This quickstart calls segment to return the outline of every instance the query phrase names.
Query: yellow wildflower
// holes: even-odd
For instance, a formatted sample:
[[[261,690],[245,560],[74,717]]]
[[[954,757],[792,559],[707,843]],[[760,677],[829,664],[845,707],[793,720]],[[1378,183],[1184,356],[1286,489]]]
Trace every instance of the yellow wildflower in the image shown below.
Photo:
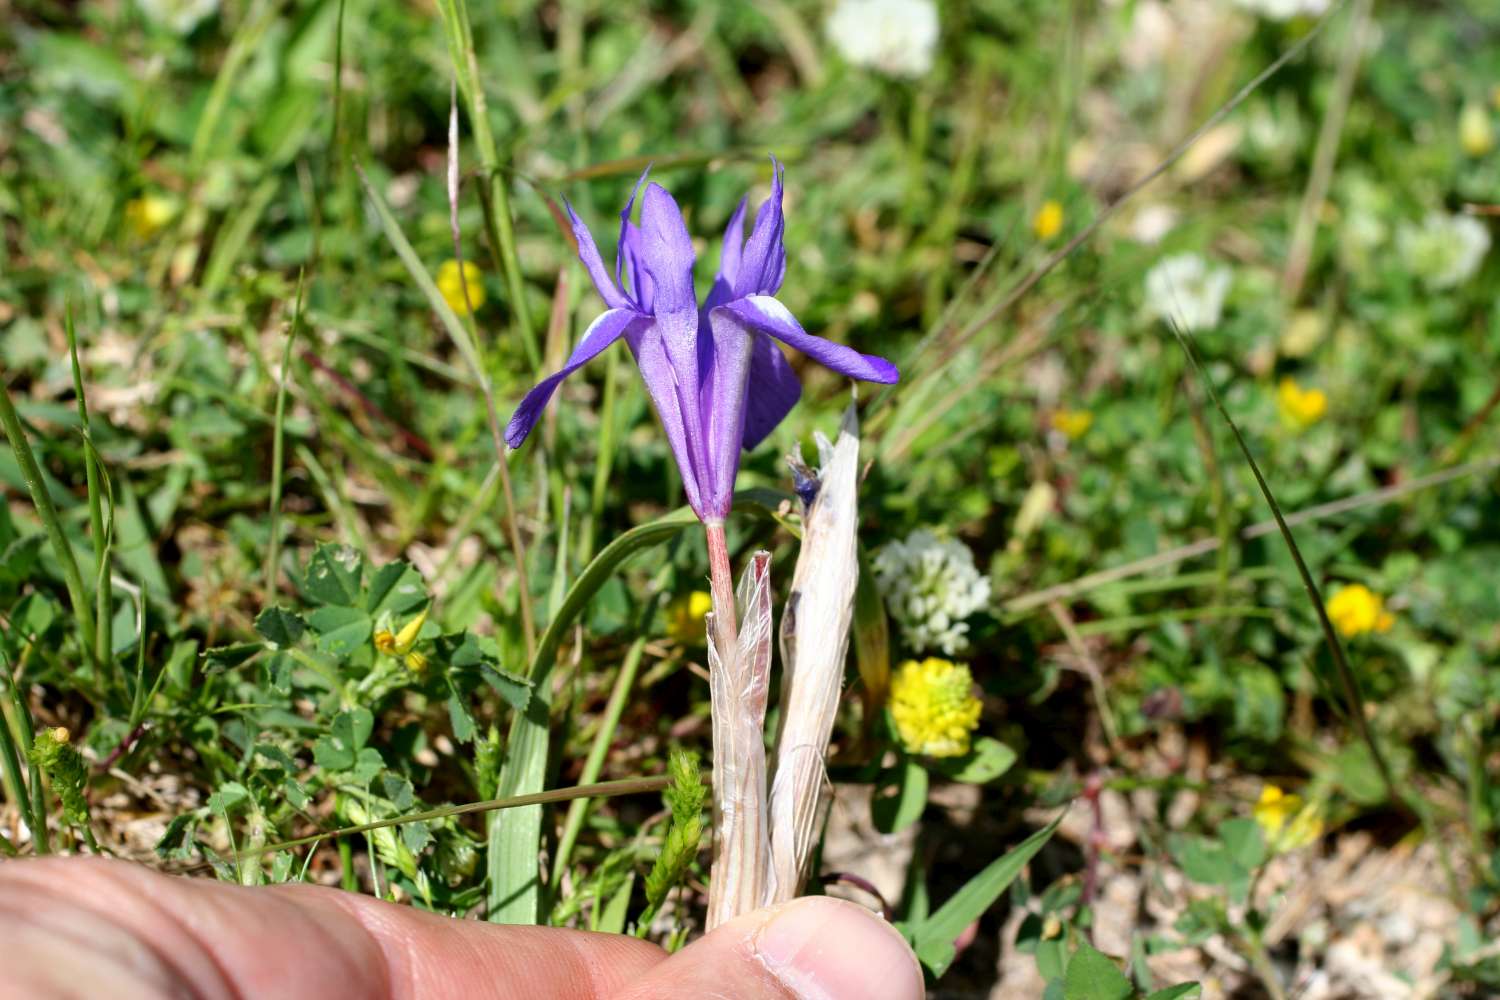
[[[1064,224],[1064,211],[1061,203],[1054,199],[1048,199],[1039,207],[1032,220],[1032,228],[1038,239],[1045,242],[1057,236]]]
[[[1304,389],[1292,378],[1284,377],[1279,384],[1277,398],[1278,408],[1284,421],[1288,424],[1299,429],[1308,427],[1322,419],[1327,409],[1327,397],[1324,391],[1316,388]]]
[[[428,616],[429,608],[425,608],[396,634],[387,629],[377,630],[373,638],[376,648],[383,654],[402,658],[409,669],[419,674],[427,667],[427,660],[424,654],[415,651],[420,632]]]
[[[156,235],[174,216],[176,212],[175,206],[171,200],[160,194],[148,193],[126,202],[124,209],[124,217],[126,225],[132,235],[141,240],[146,240]]]
[[[705,639],[705,617],[712,609],[711,595],[704,591],[694,591],[674,599],[666,608],[667,630],[668,637],[684,645],[702,645]]]
[[[459,315],[467,315],[471,304],[476,311],[486,301],[480,268],[473,261],[464,261],[461,266],[457,260],[446,260],[440,266],[437,273],[436,284],[446,303]]]
[[[935,757],[963,756],[970,749],[970,733],[978,726],[982,705],[973,692],[973,682],[968,666],[937,658],[928,658],[921,661],[910,660],[901,664],[893,680],[890,698],[890,709],[900,740],[909,752]]]
[[[1051,426],[1071,440],[1076,440],[1085,434],[1091,427],[1094,417],[1090,410],[1073,410],[1065,409],[1054,412],[1050,419]]]
[[[1385,610],[1383,598],[1360,583],[1340,588],[1328,601],[1326,608],[1330,620],[1340,633],[1347,637],[1354,637],[1371,632],[1383,633],[1389,630],[1394,622],[1393,616]]]
[[[1299,795],[1285,793],[1277,786],[1268,784],[1263,787],[1254,810],[1254,818],[1262,831],[1268,848],[1274,855],[1305,847],[1317,840],[1323,830],[1322,808],[1316,803],[1305,803]]]
[[[1461,109],[1458,126],[1460,142],[1465,152],[1472,157],[1481,157],[1490,152],[1495,146],[1495,129],[1489,113],[1482,103],[1472,100]]]

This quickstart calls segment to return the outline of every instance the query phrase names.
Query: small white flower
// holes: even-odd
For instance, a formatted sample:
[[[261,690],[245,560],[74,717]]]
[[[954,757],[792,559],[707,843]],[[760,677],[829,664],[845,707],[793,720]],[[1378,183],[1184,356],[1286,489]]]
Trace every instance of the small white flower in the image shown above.
[[[926,529],[917,529],[903,541],[889,543],[876,554],[873,564],[877,585],[908,647],[914,652],[939,650],[950,656],[967,649],[967,618],[989,604],[990,580],[976,569],[972,552],[956,539],[943,539]]]
[[[1489,249],[1491,240],[1488,230],[1482,222],[1470,216],[1430,213],[1419,227],[1411,224],[1402,225],[1398,233],[1398,249],[1407,268],[1421,279],[1429,289],[1438,290],[1455,287],[1467,280],[1476,273]]]
[[[1268,20],[1285,21],[1299,16],[1314,17],[1320,16],[1328,10],[1332,0],[1237,0],[1238,5]]]
[[[1201,331],[1211,329],[1218,324],[1231,280],[1229,269],[1211,265],[1197,254],[1187,253],[1161,259],[1147,274],[1145,284],[1148,311],[1155,317],[1179,325],[1187,331]]]
[[[149,20],[179,35],[187,35],[202,21],[218,10],[219,0],[136,0],[137,5]]]
[[[873,69],[890,76],[921,77],[931,69],[939,31],[937,7],[931,0],[840,0],[826,22],[825,29],[835,48],[850,64]]]

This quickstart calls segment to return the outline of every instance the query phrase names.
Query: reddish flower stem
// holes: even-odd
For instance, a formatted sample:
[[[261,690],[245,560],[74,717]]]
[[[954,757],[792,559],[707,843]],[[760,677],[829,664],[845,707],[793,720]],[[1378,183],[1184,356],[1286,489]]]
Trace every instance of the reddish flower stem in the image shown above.
[[[735,595],[723,521],[705,521],[704,526],[710,569],[711,594],[718,645],[721,656],[733,656],[737,641],[737,629]]]

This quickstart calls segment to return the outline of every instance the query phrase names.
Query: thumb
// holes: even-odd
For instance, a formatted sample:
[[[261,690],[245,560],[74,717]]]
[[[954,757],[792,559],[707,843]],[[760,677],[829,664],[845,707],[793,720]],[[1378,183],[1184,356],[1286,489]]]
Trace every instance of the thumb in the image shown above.
[[[616,1000],[685,1000],[706,997],[732,997],[742,1000],[920,1000],[924,995],[923,979],[916,958],[898,932],[877,915],[853,903],[828,897],[808,897],[741,916],[723,925],[651,969],[645,975],[614,995]]]

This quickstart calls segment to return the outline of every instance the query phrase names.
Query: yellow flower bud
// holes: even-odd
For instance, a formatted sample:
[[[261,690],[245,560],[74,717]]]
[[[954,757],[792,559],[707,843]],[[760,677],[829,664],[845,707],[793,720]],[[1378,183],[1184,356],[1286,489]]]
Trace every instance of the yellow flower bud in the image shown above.
[[[1038,239],[1042,241],[1049,241],[1059,234],[1065,221],[1063,206],[1056,199],[1048,199],[1039,207],[1032,220],[1032,228]]]
[[[902,663],[893,680],[889,705],[899,738],[909,752],[935,757],[961,756],[970,750],[970,733],[978,726],[982,705],[974,693],[972,677],[967,666],[936,658],[920,661],[910,660]]]
[[[460,316],[468,315],[470,305],[476,310],[485,302],[485,293],[480,269],[473,261],[464,261],[461,266],[457,260],[446,260],[440,266],[437,273],[436,284],[446,303]]]
[[[1326,610],[1331,622],[1340,633],[1351,638],[1371,632],[1384,633],[1394,625],[1394,618],[1385,608],[1383,598],[1362,584],[1354,584],[1340,588],[1327,602]]]
[[[394,638],[395,649],[402,653],[408,652],[415,644],[419,634],[427,618],[430,607],[424,607],[420,613],[403,627]]]
[[[1253,812],[1254,818],[1262,830],[1268,850],[1277,854],[1298,849],[1314,842],[1323,832],[1322,807],[1316,803],[1305,803],[1299,795],[1285,793],[1277,786],[1268,784],[1264,786]]]
[[[134,237],[141,240],[147,240],[154,236],[171,221],[176,213],[176,208],[172,201],[160,194],[148,193],[127,202],[124,209],[124,217],[127,228]]]
[[[1076,440],[1085,434],[1090,428],[1094,418],[1092,412],[1087,410],[1069,410],[1065,409],[1054,412],[1050,419],[1051,426],[1071,440]]]
[[[427,619],[430,607],[424,609],[397,633],[393,633],[388,629],[377,630],[372,640],[378,651],[386,655],[398,656],[421,655],[412,653],[413,648],[417,644],[422,627]]]
[[[1285,377],[1280,382],[1277,395],[1278,408],[1284,422],[1296,429],[1304,429],[1316,423],[1323,418],[1327,409],[1327,397],[1324,391],[1316,388],[1304,389],[1293,378]]]
[[[1495,129],[1489,112],[1481,102],[1473,101],[1466,104],[1461,110],[1458,127],[1460,142],[1466,154],[1472,157],[1481,157],[1493,150],[1495,143]]]
[[[702,645],[705,640],[705,617],[712,609],[712,599],[710,594],[704,591],[694,591],[676,598],[666,608],[666,625],[668,637],[674,641],[684,645]]]

